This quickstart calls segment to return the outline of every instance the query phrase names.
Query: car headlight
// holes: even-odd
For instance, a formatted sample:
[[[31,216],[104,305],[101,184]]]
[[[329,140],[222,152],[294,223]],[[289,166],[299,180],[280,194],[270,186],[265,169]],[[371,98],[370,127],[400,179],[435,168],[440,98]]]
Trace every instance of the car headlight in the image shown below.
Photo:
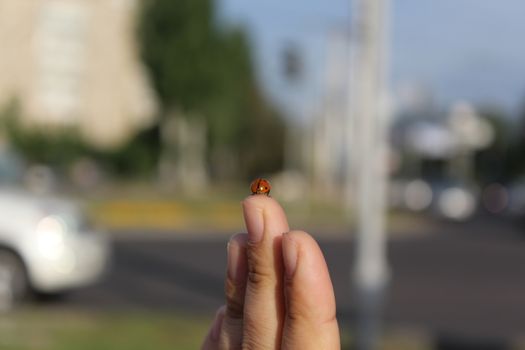
[[[36,230],[37,247],[40,254],[49,259],[57,259],[64,253],[65,247],[65,237],[67,233],[67,225],[59,216],[46,216],[37,223]]]

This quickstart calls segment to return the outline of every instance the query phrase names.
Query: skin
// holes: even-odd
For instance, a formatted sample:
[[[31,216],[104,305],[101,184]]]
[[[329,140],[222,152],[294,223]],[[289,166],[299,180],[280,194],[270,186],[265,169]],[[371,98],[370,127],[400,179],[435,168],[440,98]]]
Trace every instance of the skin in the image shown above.
[[[243,213],[248,233],[238,234],[232,237],[228,245],[228,267],[225,280],[226,304],[219,309],[202,346],[202,350],[261,349],[282,349],[325,350],[340,349],[338,324],[336,317],[336,307],[333,289],[324,257],[318,245],[310,235],[301,231],[290,231],[283,209],[274,199],[265,195],[251,195],[243,201]]]

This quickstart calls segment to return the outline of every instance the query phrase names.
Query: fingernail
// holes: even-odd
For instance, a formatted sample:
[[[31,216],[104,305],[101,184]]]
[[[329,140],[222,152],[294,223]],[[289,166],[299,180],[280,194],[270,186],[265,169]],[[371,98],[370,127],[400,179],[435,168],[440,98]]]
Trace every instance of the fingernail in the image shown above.
[[[282,247],[284,264],[286,276],[289,278],[293,277],[296,269],[297,263],[298,252],[297,248],[297,244],[289,237],[286,232],[283,236],[283,243]]]
[[[256,243],[260,241],[263,237],[264,225],[263,212],[262,208],[257,207],[254,205],[246,201],[242,202],[246,227],[248,232],[248,238],[250,242]]]
[[[230,241],[227,246],[228,263],[227,270],[228,277],[234,281],[237,281],[238,275],[238,269],[240,254],[240,248],[238,244]]]
[[[220,332],[221,330],[224,317],[224,307],[221,307],[217,312],[211,332],[211,338],[214,342],[219,340]]]

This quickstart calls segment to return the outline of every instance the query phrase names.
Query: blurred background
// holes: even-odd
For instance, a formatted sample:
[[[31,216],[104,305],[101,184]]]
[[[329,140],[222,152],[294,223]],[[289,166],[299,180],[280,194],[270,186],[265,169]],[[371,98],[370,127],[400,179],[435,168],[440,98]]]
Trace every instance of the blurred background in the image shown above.
[[[183,0],[0,0],[0,331],[0,349],[197,349],[218,306],[223,303],[223,276],[226,263],[225,248],[229,235],[244,231],[240,207],[253,178],[264,176],[272,182],[272,195],[284,205],[292,227],[307,230],[319,240],[328,262],[335,288],[344,349],[353,348],[359,313],[352,280],[357,234],[360,229],[359,169],[375,159],[390,181],[379,188],[385,195],[386,243],[382,253],[389,278],[379,312],[375,349],[525,349],[525,47],[521,38],[525,2],[514,0],[375,1],[376,7],[367,10],[363,0],[301,1]],[[360,122],[368,103],[362,92],[368,76],[371,71],[383,90],[379,134],[385,151],[379,158],[362,146]],[[369,44],[377,44],[372,67],[359,54]],[[367,26],[378,29],[376,37],[356,33]]]

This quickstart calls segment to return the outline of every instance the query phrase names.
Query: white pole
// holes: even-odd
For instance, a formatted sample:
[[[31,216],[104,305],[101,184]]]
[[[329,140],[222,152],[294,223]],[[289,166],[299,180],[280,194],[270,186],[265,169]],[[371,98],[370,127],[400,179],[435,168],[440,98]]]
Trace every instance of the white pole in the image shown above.
[[[351,172],[354,176],[353,197],[355,202],[352,206],[357,212],[357,221],[356,256],[353,273],[354,281],[357,289],[358,307],[356,341],[356,348],[360,350],[376,349],[379,336],[381,303],[389,274],[386,258],[385,220],[386,216],[387,156],[386,61],[386,28],[385,24],[387,0],[354,0],[352,29],[353,39],[353,58],[351,75],[350,122],[352,137],[349,152],[352,156]]]

